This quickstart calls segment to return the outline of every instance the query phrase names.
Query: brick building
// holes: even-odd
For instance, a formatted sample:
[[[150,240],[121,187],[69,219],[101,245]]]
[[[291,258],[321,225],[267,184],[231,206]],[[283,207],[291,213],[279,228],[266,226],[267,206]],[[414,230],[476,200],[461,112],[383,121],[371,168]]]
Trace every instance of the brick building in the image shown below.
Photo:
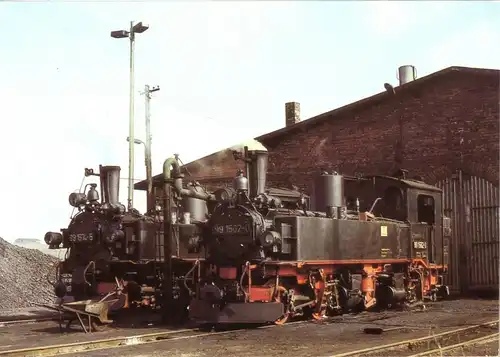
[[[295,185],[306,191],[310,191],[311,177],[321,169],[335,170],[345,174],[392,174],[401,168],[408,170],[410,177],[422,177],[426,182],[443,187],[445,194],[445,214],[452,216],[455,237],[451,247],[452,266],[449,281],[454,290],[498,289],[499,213],[498,191],[499,179],[499,70],[452,67],[394,87],[387,85],[383,92],[303,121],[300,120],[300,107],[298,103],[286,103],[285,128],[254,138],[269,149],[268,185],[273,186],[286,186]],[[220,151],[185,165],[193,177],[210,188],[230,183],[241,163],[235,161],[230,153]],[[144,189],[145,183],[137,183],[136,189]],[[160,182],[159,174],[155,181]]]

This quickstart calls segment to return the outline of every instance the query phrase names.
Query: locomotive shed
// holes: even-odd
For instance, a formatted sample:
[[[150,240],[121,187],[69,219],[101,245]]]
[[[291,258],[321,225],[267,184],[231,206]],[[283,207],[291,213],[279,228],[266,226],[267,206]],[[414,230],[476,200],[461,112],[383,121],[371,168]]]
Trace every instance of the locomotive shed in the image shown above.
[[[124,357],[139,356],[165,356],[169,355],[182,356],[274,356],[289,355],[328,356],[416,338],[429,336],[430,332],[436,334],[498,319],[498,300],[452,300],[429,304],[426,310],[421,312],[407,311],[386,311],[378,313],[364,313],[357,315],[344,315],[320,322],[299,322],[281,326],[273,326],[268,328],[231,331],[224,333],[170,341],[166,340],[142,345],[128,346],[84,353],[66,354],[66,356],[120,356]],[[165,328],[156,327],[148,328],[127,328],[113,329],[91,334],[84,334],[76,327],[72,333],[60,334],[56,322],[44,322],[34,325],[23,325],[0,328],[0,353],[12,349],[100,340],[121,336],[132,336],[170,330]],[[379,327],[393,329],[380,335],[369,335],[362,332],[365,327]],[[499,328],[495,328],[490,332],[494,332]]]
[[[450,244],[450,266],[445,281],[453,293],[498,292],[499,280],[499,160],[499,109],[498,104],[500,71],[496,69],[484,69],[453,66],[417,79],[395,86],[388,85],[383,92],[305,120],[300,119],[300,103],[286,103],[285,127],[255,138],[269,150],[268,186],[289,188],[294,184],[310,195],[313,177],[321,169],[334,170],[345,175],[367,174],[392,175],[399,169],[406,169],[410,178],[423,178],[426,183],[436,185],[444,190],[444,214],[451,218],[453,235]],[[238,168],[243,168],[241,163],[234,160],[230,153],[218,152],[184,165],[193,178],[211,189],[230,185]],[[162,197],[161,175],[156,175],[154,181],[156,197]],[[144,181],[135,185],[136,189],[145,190],[148,184]]]

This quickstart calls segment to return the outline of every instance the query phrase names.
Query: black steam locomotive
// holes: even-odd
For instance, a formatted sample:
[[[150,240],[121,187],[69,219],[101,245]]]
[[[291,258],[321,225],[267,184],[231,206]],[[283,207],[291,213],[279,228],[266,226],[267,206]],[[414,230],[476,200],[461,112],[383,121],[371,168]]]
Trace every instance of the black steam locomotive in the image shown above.
[[[162,208],[145,216],[134,210],[127,211],[118,201],[120,167],[100,166],[101,202],[94,183],[87,186],[83,193],[70,194],[70,204],[80,211],[62,233],[47,232],[45,239],[50,248],[68,248],[67,258],[58,267],[56,294],[60,297],[89,302],[112,300],[112,310],[138,306],[161,307],[164,312],[180,311],[188,307],[190,319],[203,323],[283,323],[291,317],[302,315],[318,318],[337,313],[417,302],[446,296],[449,290],[443,283],[443,275],[447,269],[450,220],[443,215],[441,190],[423,182],[400,177],[375,176],[349,177],[324,172],[316,178],[311,198],[296,190],[266,188],[268,154],[263,146],[254,149],[234,150],[234,158],[246,162],[246,174],[238,172],[231,187],[208,192],[196,183],[184,184],[178,159],[173,157],[166,160],[163,169],[164,180]],[[86,175],[94,175],[91,170],[86,170]]]
[[[98,175],[91,169],[85,169],[85,176],[99,176],[102,200],[100,201],[96,183],[87,184],[82,192],[69,194],[69,204],[78,211],[67,227],[58,232],[47,232],[44,239],[50,249],[67,249],[65,259],[58,265],[54,287],[56,296],[60,298],[66,310],[100,310],[94,316],[100,317],[102,323],[108,321],[106,314],[108,310],[115,311],[125,308],[139,307],[160,308],[162,301],[162,282],[164,278],[164,266],[162,222],[163,218],[157,211],[145,216],[134,209],[127,211],[119,201],[120,166],[100,166]],[[195,263],[187,255],[184,260],[175,259],[171,283],[174,301],[188,301],[183,297],[190,282],[185,278]],[[177,255],[183,247],[178,246]],[[99,308],[89,308],[93,304]]]
[[[266,190],[267,152],[263,150],[246,152],[247,178],[240,173],[234,180],[234,195],[217,204],[209,218],[200,243],[206,251],[207,270],[203,272],[189,308],[190,319],[203,323],[258,323],[267,322],[284,323],[288,318],[303,315],[319,318],[336,313],[362,309],[385,308],[398,304],[420,302],[426,299],[434,300],[448,295],[448,289],[443,283],[442,275],[447,269],[450,220],[443,215],[441,189],[403,177],[371,176],[355,178],[324,172],[315,179],[310,211],[307,199],[296,199],[295,207],[284,207],[279,198],[271,195]]]

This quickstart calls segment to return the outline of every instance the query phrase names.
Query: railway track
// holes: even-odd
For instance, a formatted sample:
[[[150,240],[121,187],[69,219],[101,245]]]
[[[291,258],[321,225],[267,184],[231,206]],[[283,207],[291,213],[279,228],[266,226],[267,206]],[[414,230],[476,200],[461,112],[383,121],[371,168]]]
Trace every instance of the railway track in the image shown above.
[[[393,355],[414,357],[438,355],[442,356],[442,352],[447,351],[451,351],[464,346],[493,341],[498,340],[499,332],[491,332],[494,330],[498,331],[499,320],[495,320],[489,322],[461,328],[436,334],[432,333],[428,336],[381,345],[376,345],[372,347],[328,356],[329,357],[342,357],[369,356],[373,357]]]
[[[84,353],[112,348],[115,348],[168,341],[173,341],[190,339],[208,336],[214,336],[234,333],[240,331],[248,330],[248,328],[240,328],[223,331],[205,332],[197,328],[181,329],[181,330],[158,332],[140,335],[108,338],[99,340],[53,345],[40,346],[0,351],[0,357],[42,357],[57,356],[69,354]],[[277,327],[277,325],[269,325],[256,328],[263,329]],[[289,322],[288,325],[307,323],[308,321]]]
[[[400,341],[388,344],[375,346],[361,350],[351,351],[344,353],[331,355],[328,357],[368,356],[385,356],[392,355],[418,357],[442,355],[445,351],[453,351],[464,346],[498,341],[498,330],[499,319],[489,322],[452,330],[419,338]],[[165,331],[138,335],[114,337],[96,340],[22,348],[0,351],[0,357],[7,356],[40,357],[57,356],[69,354],[82,354],[95,351],[140,345],[148,345],[159,342],[163,342],[194,339],[199,338],[236,333],[249,329],[245,328],[232,329],[225,331],[206,332],[197,328],[187,328],[185,329]],[[296,321],[286,325],[292,325],[308,323],[308,321]],[[279,327],[274,325],[257,327],[257,329],[265,329]]]
[[[499,333],[494,333],[489,335],[481,337],[460,343],[455,344],[422,352],[417,354],[412,355],[409,357],[432,356],[437,355],[442,356],[444,352],[450,352],[468,346],[493,342],[498,342],[499,338]]]
[[[0,318],[0,328],[3,327],[7,327],[12,325],[31,324],[32,324],[49,321],[55,321],[59,319],[59,315],[56,315],[52,316],[48,316],[33,318],[28,318],[24,317],[1,320]]]

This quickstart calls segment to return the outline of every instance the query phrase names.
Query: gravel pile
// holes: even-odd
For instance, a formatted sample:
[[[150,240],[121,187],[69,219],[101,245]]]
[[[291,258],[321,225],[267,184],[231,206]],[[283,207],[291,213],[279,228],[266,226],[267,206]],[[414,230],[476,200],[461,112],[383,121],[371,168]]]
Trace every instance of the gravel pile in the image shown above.
[[[57,258],[47,255],[38,250],[25,248],[14,245],[6,241],[0,237],[0,311],[19,308],[25,308],[35,306],[38,304],[53,304],[56,298],[53,292],[53,288],[47,280],[48,273],[51,280],[54,280],[55,265],[58,261]]]

